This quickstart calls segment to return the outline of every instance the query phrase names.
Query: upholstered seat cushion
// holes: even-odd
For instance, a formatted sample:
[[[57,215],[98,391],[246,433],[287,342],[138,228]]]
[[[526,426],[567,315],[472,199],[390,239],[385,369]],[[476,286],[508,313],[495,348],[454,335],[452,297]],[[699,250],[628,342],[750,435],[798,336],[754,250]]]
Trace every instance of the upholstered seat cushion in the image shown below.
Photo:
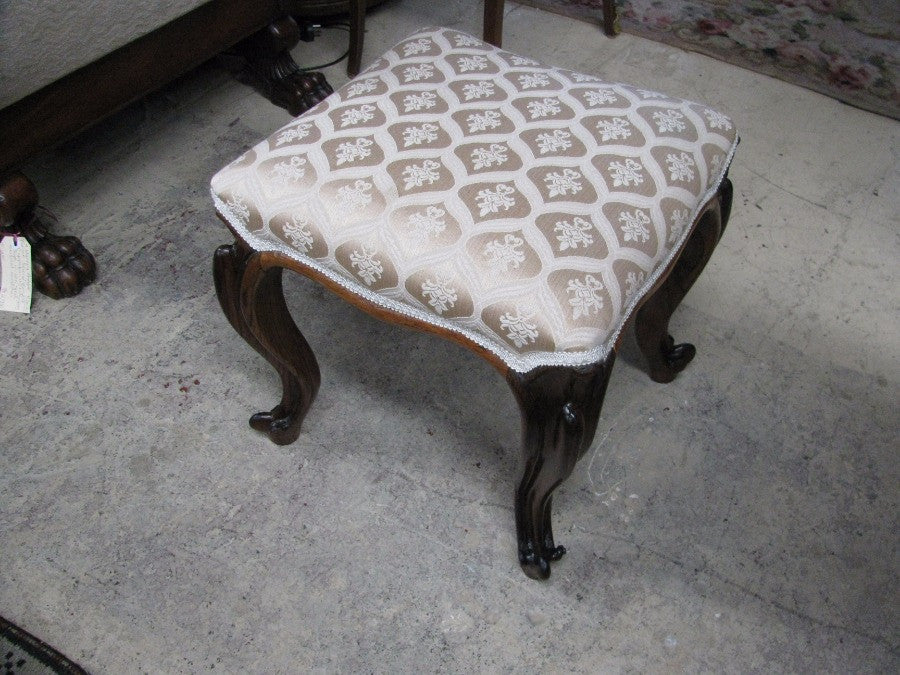
[[[222,169],[211,181],[217,209],[240,237],[256,250],[279,251],[373,303],[464,336],[494,353],[515,370],[526,371],[540,365],[582,365],[604,358],[635,305],[682,245],[697,214],[720,187],[738,140],[730,118],[703,105],[553,67],[495,48],[465,33],[441,28],[422,30],[397,45],[354,80]]]

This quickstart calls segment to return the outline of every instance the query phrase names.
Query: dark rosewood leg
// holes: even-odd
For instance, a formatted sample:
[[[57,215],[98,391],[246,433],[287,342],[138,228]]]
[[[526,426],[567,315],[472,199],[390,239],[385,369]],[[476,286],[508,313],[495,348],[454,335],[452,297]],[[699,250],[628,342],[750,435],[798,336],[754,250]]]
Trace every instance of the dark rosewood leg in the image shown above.
[[[721,211],[721,225],[720,238],[724,232],[729,221],[732,207],[733,197],[733,185],[729,178],[725,177],[719,191]]]
[[[294,116],[300,115],[334,91],[320,72],[302,72],[290,55],[290,51],[300,40],[300,29],[292,17],[286,15],[222,55],[222,60],[239,81],[252,87],[277,106],[284,108]]]
[[[32,269],[34,284],[39,291],[55,299],[77,295],[83,288],[94,281],[96,276],[96,262],[91,254],[75,236],[56,236],[48,232],[56,220],[46,211],[38,207],[38,196],[34,184],[21,173],[13,173],[0,180],[0,230],[4,233],[14,233],[25,238],[32,247]]]
[[[237,240],[234,244],[221,246],[216,249],[213,260],[213,272],[216,291],[222,310],[232,327],[258,352],[268,360],[268,356],[246,322],[240,307],[240,291],[247,260],[253,252],[243,241]]]
[[[635,331],[638,344],[649,363],[650,378],[659,383],[671,382],[680,371],[684,369],[696,354],[695,346],[687,343],[677,344],[667,330],[671,316],[700,274],[711,256],[721,236],[730,213],[732,194],[732,183],[726,177],[718,197],[702,216],[669,274],[662,283],[644,302],[635,315]]]
[[[271,411],[257,413],[250,418],[250,425],[255,429],[266,433],[273,442],[283,445],[293,442],[299,434],[302,422],[318,390],[320,379],[318,364],[309,346],[292,319],[285,303],[282,288],[282,268],[274,264],[268,264],[264,254],[255,253],[239,241],[234,244],[219,247],[214,254],[214,274],[216,290],[224,313],[233,327],[249,344],[272,364],[281,376],[283,391],[281,401]]]
[[[550,562],[557,560],[565,554],[565,547],[556,545],[552,532],[551,513],[552,493],[571,473],[577,461],[590,445],[594,435],[609,377],[616,355],[612,351],[605,361],[592,366],[575,368],[565,367],[542,367],[525,374],[509,371],[507,379],[518,401],[522,415],[525,470],[516,494],[515,504],[519,559],[525,574],[536,579],[547,579],[550,574]]]

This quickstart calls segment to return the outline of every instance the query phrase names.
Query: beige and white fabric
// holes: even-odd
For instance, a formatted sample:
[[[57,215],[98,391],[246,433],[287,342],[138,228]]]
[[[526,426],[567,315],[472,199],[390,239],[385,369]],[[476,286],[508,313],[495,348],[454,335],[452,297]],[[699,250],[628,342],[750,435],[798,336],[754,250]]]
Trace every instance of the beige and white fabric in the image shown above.
[[[541,365],[584,365],[606,356],[633,307],[682,245],[699,210],[716,194],[738,142],[734,125],[726,115],[699,104],[557,68],[498,49],[462,32],[441,28],[422,30],[395,46],[368,69],[309,112],[289,123],[219,172],[211,181],[216,206],[241,238],[256,250],[281,251],[370,302],[463,335],[494,353],[515,370],[524,372]]]

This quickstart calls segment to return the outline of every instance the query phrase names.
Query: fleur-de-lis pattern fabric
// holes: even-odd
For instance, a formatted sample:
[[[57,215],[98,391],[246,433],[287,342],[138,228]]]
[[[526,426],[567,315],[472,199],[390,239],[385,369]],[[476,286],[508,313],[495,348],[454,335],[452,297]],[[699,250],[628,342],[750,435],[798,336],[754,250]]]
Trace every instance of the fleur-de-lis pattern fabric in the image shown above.
[[[635,305],[682,246],[699,211],[713,197],[724,176],[738,140],[732,119],[706,106],[551,66],[498,49],[455,29],[425,29],[399,43],[358,76],[313,109],[283,127],[216,174],[211,183],[218,210],[253,249],[281,251],[368,301],[465,336],[496,354],[513,369],[524,372],[541,365],[583,365],[604,358]]]

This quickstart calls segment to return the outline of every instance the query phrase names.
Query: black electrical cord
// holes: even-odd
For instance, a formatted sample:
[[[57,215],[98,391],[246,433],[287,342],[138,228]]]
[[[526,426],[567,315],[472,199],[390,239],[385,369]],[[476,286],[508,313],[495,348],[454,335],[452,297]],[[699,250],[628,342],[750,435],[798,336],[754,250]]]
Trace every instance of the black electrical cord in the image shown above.
[[[300,68],[300,71],[318,71],[336,64],[342,61],[348,57],[351,49],[349,47],[341,56],[334,60],[323,64]],[[348,23],[335,23],[333,24],[325,24],[320,27],[323,29],[340,29],[349,32],[350,28]]]

